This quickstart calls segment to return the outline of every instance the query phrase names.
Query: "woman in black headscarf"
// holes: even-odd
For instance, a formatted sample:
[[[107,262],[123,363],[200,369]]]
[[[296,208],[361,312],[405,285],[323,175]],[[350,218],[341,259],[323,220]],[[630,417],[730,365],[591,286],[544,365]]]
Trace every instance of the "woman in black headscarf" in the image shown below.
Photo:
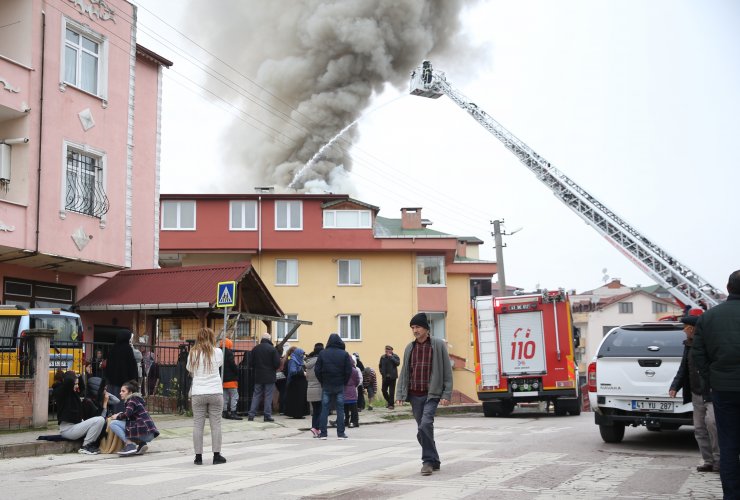
[[[117,334],[116,342],[109,353],[107,360],[107,365],[105,371],[105,377],[108,382],[108,392],[115,395],[119,393],[122,385],[126,382],[138,379],[138,371],[130,341],[132,333],[124,331]],[[124,411],[120,402],[112,411],[116,412]]]

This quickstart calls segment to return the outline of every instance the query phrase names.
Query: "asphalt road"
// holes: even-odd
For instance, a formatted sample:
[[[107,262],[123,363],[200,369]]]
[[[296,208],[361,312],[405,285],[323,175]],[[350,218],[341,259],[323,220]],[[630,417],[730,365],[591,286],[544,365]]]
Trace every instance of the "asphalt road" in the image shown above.
[[[318,499],[329,498],[358,500],[379,498],[426,499],[490,498],[513,499],[589,499],[608,498],[639,499],[722,498],[718,474],[695,472],[700,459],[691,428],[659,433],[628,427],[623,444],[605,444],[601,439],[591,413],[562,417],[526,411],[507,418],[484,418],[481,413],[436,417],[436,438],[442,461],[441,470],[428,477],[420,476],[420,448],[415,439],[415,422],[405,420],[347,430],[351,438],[340,442],[331,431],[328,441],[314,440],[308,432],[293,431],[288,435],[253,433],[246,442],[231,434],[222,451],[229,463],[216,466],[210,464],[210,455],[204,455],[204,465],[195,467],[187,436],[155,441],[147,455],[136,457],[65,455],[3,460],[0,466],[1,498],[36,499],[175,498],[182,499],[221,498]]]

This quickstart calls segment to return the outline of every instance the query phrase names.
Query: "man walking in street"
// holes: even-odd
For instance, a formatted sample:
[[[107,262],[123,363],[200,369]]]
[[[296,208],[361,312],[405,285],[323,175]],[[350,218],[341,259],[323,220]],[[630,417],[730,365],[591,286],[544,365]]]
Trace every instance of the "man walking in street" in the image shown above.
[[[415,338],[406,348],[395,399],[400,405],[409,400],[417,426],[417,439],[422,448],[422,475],[431,475],[433,471],[440,469],[441,464],[434,437],[434,419],[437,408],[440,403],[445,406],[449,404],[453,389],[452,370],[446,344],[442,339],[430,337],[430,329],[426,315],[418,312],[410,321],[410,327]]]
[[[252,349],[252,360],[254,367],[254,376],[255,382],[252,402],[248,415],[248,420],[253,421],[260,402],[264,401],[264,422],[271,422],[275,420],[272,417],[272,400],[276,379],[276,371],[280,363],[280,356],[271,341],[271,333],[264,333],[260,343]]]
[[[320,352],[314,368],[314,372],[322,388],[322,407],[320,419],[320,430],[319,439],[326,440],[329,409],[331,402],[335,400],[337,435],[339,439],[347,439],[345,432],[344,403],[344,388],[350,379],[353,369],[353,365],[349,355],[345,350],[345,345],[338,334],[332,333],[329,338],[325,349]]]
[[[740,269],[730,275],[727,286],[729,295],[726,301],[706,311],[697,322],[692,351],[693,359],[705,385],[711,388],[720,450],[720,476],[725,500],[732,499],[740,499]]]
[[[400,363],[399,355],[393,353],[393,347],[389,345],[385,345],[385,354],[380,358],[379,365],[379,370],[382,383],[381,388],[382,394],[387,403],[386,408],[390,409],[394,409],[394,401],[396,382],[398,375],[398,367]]]
[[[699,373],[691,356],[695,326],[699,320],[699,315],[687,315],[680,319],[684,326],[683,330],[687,337],[684,343],[684,353],[678,370],[669,390],[670,397],[674,398],[679,390],[683,389],[683,403],[691,402],[693,407],[693,420],[695,437],[704,463],[695,468],[700,472],[719,472],[720,461],[716,423],[709,388],[702,385]]]

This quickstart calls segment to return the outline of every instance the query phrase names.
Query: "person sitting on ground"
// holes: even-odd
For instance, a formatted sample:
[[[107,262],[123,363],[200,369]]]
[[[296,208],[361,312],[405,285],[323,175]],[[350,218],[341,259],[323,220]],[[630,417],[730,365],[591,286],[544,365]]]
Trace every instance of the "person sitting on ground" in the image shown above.
[[[359,369],[356,365],[356,359],[353,354],[351,357],[352,371],[350,377],[344,388],[344,406],[345,420],[350,428],[359,427],[359,415],[357,406],[358,394],[358,387],[362,387],[362,375]]]
[[[149,442],[158,437],[159,432],[146,409],[144,400],[139,390],[139,386],[136,381],[132,380],[123,384],[120,391],[121,399],[126,402],[124,411],[113,415],[110,427],[113,433],[125,443],[124,449],[117,453],[122,456],[137,454],[142,454],[147,450]]]
[[[83,438],[83,444],[78,453],[93,455],[100,453],[98,447],[94,444],[98,439],[105,425],[105,419],[99,415],[83,420],[82,402],[80,396],[79,378],[74,371],[69,371],[64,374],[63,381],[55,386],[53,394],[57,407],[57,417],[61,436],[65,439],[72,440]]]

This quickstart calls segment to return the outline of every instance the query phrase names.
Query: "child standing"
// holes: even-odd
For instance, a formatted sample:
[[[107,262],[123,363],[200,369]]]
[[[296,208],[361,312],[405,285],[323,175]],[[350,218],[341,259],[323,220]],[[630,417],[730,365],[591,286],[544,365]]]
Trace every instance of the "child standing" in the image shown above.
[[[357,367],[357,362],[355,356],[350,356],[352,364],[352,373],[344,389],[344,402],[345,422],[348,422],[348,428],[359,427],[359,416],[357,404],[358,398],[358,386],[362,386],[362,375],[360,371]]]

